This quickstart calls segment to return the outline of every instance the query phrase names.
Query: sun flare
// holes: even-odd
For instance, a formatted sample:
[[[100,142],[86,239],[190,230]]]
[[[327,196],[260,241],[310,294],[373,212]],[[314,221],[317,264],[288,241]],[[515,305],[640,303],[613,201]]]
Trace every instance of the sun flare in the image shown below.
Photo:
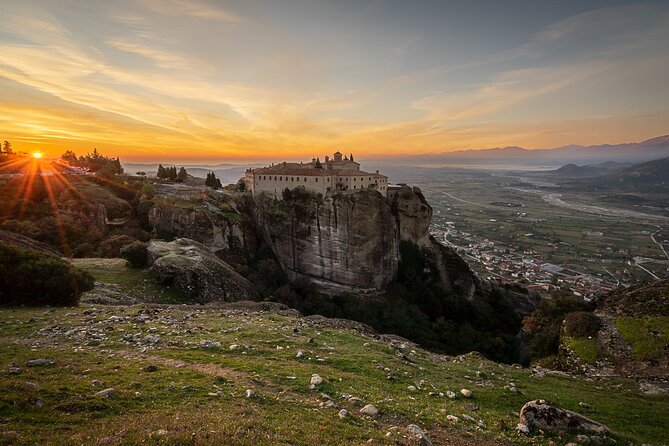
[[[39,152],[34,152],[32,156],[36,159],[38,159],[42,158],[42,154]]]

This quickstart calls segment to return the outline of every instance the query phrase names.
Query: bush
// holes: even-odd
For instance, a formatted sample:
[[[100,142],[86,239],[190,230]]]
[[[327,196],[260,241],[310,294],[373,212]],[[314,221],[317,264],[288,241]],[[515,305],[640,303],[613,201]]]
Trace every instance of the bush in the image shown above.
[[[573,312],[568,314],[565,318],[565,330],[567,335],[571,337],[586,338],[595,336],[601,327],[601,322],[599,318],[592,313],[588,312],[584,312]]]
[[[101,242],[98,250],[100,257],[109,258],[119,258],[121,249],[126,246],[130,245],[136,241],[135,239],[129,236],[125,235],[116,235],[108,238]]]
[[[128,261],[133,268],[142,268],[147,266],[148,246],[146,243],[140,242],[138,241],[126,246],[121,248],[120,253],[121,257]]]
[[[79,269],[63,259],[49,254],[45,254],[35,251],[22,249],[0,243],[0,304],[4,305],[41,306],[45,305],[60,306],[78,305],[80,294],[93,288],[94,284],[94,279],[89,273]]]

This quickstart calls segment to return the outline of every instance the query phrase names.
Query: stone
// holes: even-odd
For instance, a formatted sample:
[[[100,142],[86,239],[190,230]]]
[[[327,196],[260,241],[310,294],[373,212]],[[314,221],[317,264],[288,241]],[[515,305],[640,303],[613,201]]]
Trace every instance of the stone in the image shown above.
[[[516,431],[520,434],[525,435],[529,435],[530,431],[529,427],[526,424],[518,423],[516,427]]]
[[[460,421],[458,417],[453,415],[448,414],[446,417],[447,420],[453,423],[456,423]]]
[[[587,403],[583,402],[579,402],[578,405],[583,408],[590,409],[591,407],[591,405]]]
[[[407,431],[411,439],[416,441],[422,446],[432,446],[432,442],[423,430],[418,426],[414,424],[410,424],[407,428]]]
[[[466,414],[461,414],[461,418],[471,423],[476,424],[477,422],[478,421],[474,418]]]
[[[102,386],[103,384],[104,383],[98,380],[92,380],[91,383],[92,386]]]
[[[303,350],[302,352],[301,350],[296,353],[296,358],[299,359],[303,357],[304,355]]]
[[[245,392],[245,397],[248,398],[253,398],[251,397],[255,396],[255,392],[251,389],[247,389]]]
[[[361,399],[357,397],[350,397],[349,396],[348,401],[355,406],[359,406],[363,403],[362,399]]]
[[[360,413],[370,416],[375,416],[377,415],[379,411],[378,410],[375,406],[371,404],[366,404],[361,410],[360,408]]]
[[[33,367],[50,366],[56,363],[55,362],[55,361],[48,359],[43,358],[39,358],[37,359],[30,360],[26,363],[28,367]]]
[[[312,374],[311,381],[310,379],[310,384],[313,386],[317,386],[323,383],[323,379],[317,374]]]
[[[348,415],[348,411],[345,409],[341,409],[338,413],[339,418],[342,419],[346,418]]]
[[[407,387],[407,390],[410,392],[415,392],[417,390],[416,386],[411,385]]]
[[[205,303],[218,301],[233,302],[244,300],[256,300],[260,299],[252,284],[246,279],[237,273],[231,266],[211,252],[207,247],[193,240],[183,238],[179,238],[171,242],[152,240],[148,246],[148,259],[152,275],[161,283],[169,284],[185,295],[198,302]]]
[[[108,388],[103,390],[102,390],[95,393],[96,396],[105,397],[109,397],[117,392],[116,391],[114,388]]]
[[[149,365],[143,369],[145,370],[143,371],[151,373],[158,371],[158,367],[155,365]]]
[[[35,383],[29,382],[24,382],[24,384],[25,388],[32,391],[36,391],[39,390],[39,385]]]
[[[454,392],[449,390],[449,391],[446,392],[446,396],[450,399],[456,399],[457,396],[456,395]]]
[[[611,431],[608,427],[575,412],[567,410],[544,400],[533,400],[525,404],[521,410],[519,422],[528,426],[529,430],[538,429],[546,431],[564,431],[569,430],[583,432],[611,433]]]
[[[460,392],[461,393],[463,397],[468,398],[472,398],[473,396],[473,392],[467,389],[463,388]]]

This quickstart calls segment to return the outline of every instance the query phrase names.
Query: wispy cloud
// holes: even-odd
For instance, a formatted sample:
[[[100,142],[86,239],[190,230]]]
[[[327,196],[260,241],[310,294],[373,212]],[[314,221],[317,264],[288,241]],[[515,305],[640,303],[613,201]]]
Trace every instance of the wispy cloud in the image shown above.
[[[246,22],[246,19],[228,10],[222,8],[216,4],[212,5],[196,0],[136,0],[139,4],[157,13],[175,16],[184,15],[202,19],[225,22],[235,24],[240,24]]]

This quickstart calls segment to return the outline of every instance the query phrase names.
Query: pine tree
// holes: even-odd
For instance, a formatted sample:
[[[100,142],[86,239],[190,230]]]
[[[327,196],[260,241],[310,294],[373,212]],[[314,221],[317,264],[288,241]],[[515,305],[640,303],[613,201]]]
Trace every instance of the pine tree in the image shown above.
[[[159,164],[158,168],[157,177],[159,179],[165,179],[166,177],[166,171],[162,164]]]
[[[212,186],[211,181],[211,173],[207,173],[206,179],[205,182],[205,186],[210,187]]]
[[[322,165],[318,157],[317,159],[314,167],[320,169],[322,169]]]
[[[169,175],[170,180],[175,181],[177,178],[177,171],[175,166],[173,166],[170,168]]]
[[[13,154],[12,143],[6,140],[2,142],[2,148],[1,152],[5,154]]]
[[[354,161],[354,156],[353,158],[352,152],[349,157],[350,161]]]
[[[184,182],[187,178],[188,175],[186,170],[184,167],[180,167],[180,168],[177,174],[177,179],[176,177],[177,182]]]

